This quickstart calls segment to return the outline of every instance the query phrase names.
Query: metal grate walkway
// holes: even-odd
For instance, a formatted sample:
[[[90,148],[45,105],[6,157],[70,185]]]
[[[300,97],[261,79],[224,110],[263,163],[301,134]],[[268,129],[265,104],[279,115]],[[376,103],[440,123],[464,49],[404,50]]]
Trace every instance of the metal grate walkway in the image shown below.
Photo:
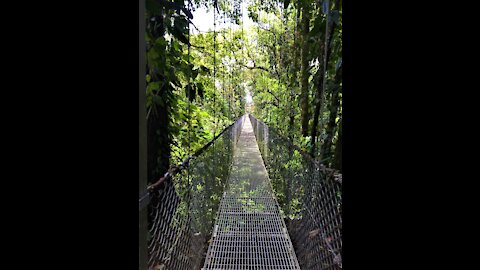
[[[271,185],[258,148],[249,117],[245,117],[243,127],[233,159],[232,172],[228,180],[226,189],[220,204],[218,215],[204,265],[204,270],[251,269],[300,269],[293,247],[283,220],[280,215],[278,203],[274,197]]]

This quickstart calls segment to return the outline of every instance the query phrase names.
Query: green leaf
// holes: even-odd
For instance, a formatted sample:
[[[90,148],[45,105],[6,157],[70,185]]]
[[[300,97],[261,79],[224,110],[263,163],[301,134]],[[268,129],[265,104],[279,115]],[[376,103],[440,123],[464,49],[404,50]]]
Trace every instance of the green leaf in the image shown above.
[[[154,90],[158,90],[160,89],[160,85],[162,85],[162,82],[158,82],[158,81],[156,82],[152,82],[147,85],[147,87],[146,91],[147,95],[150,94],[152,94]]]
[[[190,12],[191,11],[183,7],[182,10],[186,15],[189,19],[193,19],[193,14]]]
[[[158,59],[159,55],[156,51],[155,49],[150,49],[147,53],[147,59],[149,62],[150,63],[155,62],[156,59]]]
[[[210,68],[209,70],[206,66],[202,65],[200,66],[201,74],[204,75],[209,75],[210,73]]]
[[[158,105],[163,107],[164,106],[164,102],[162,98],[156,95],[154,95],[153,98],[153,102]]]
[[[187,37],[176,28],[173,28],[171,32],[172,35],[178,40],[183,43],[187,45],[191,45],[188,40]]]
[[[173,19],[174,19],[173,24],[174,22],[174,29],[177,29],[179,32],[184,33],[186,34],[188,31],[188,27],[187,29],[188,23],[185,17],[183,16],[174,16]]]
[[[167,43],[164,37],[160,37],[156,39],[154,43],[157,50],[161,50],[161,51],[165,50],[166,44]]]

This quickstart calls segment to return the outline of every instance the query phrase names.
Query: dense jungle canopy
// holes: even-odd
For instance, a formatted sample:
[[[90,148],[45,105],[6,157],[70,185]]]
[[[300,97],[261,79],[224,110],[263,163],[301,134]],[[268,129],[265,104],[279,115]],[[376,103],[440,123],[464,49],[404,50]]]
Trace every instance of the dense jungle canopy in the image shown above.
[[[177,164],[212,139],[227,126],[247,111],[291,140],[314,158],[328,166],[341,170],[342,146],[342,0],[308,0],[278,1],[274,0],[220,1],[147,0],[147,29],[146,33],[147,51],[147,74],[148,180],[152,183],[173,165]],[[205,9],[213,16],[214,26],[207,31],[200,31],[192,21],[197,9]],[[252,24],[246,25],[245,20],[252,20]]]

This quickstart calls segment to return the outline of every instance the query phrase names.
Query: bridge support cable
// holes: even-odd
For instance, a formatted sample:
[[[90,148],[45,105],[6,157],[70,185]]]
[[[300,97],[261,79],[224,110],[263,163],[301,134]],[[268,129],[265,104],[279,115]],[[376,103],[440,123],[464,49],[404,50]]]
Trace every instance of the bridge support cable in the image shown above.
[[[214,225],[214,219],[219,206],[219,201],[224,191],[225,184],[230,171],[230,166],[242,125],[243,116],[214,137],[214,139],[198,150],[180,164],[172,167],[156,182],[143,191],[149,196],[143,196],[139,203],[141,208],[148,208],[148,269],[174,269],[183,270],[200,269],[203,263]],[[213,160],[221,158],[222,162],[213,162]],[[213,149],[214,142],[216,147]],[[211,169],[216,166],[215,170]]]

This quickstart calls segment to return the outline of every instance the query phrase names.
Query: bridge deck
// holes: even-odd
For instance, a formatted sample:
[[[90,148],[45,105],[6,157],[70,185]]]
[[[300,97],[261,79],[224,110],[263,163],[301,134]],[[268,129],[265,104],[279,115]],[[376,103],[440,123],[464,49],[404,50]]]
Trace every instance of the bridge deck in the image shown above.
[[[278,204],[274,197],[272,189],[256,142],[251,123],[248,117],[245,117],[243,127],[233,159],[232,172],[229,178],[225,192],[220,204],[218,215],[204,265],[204,270],[237,269],[300,269],[294,250],[285,225],[280,215]]]

